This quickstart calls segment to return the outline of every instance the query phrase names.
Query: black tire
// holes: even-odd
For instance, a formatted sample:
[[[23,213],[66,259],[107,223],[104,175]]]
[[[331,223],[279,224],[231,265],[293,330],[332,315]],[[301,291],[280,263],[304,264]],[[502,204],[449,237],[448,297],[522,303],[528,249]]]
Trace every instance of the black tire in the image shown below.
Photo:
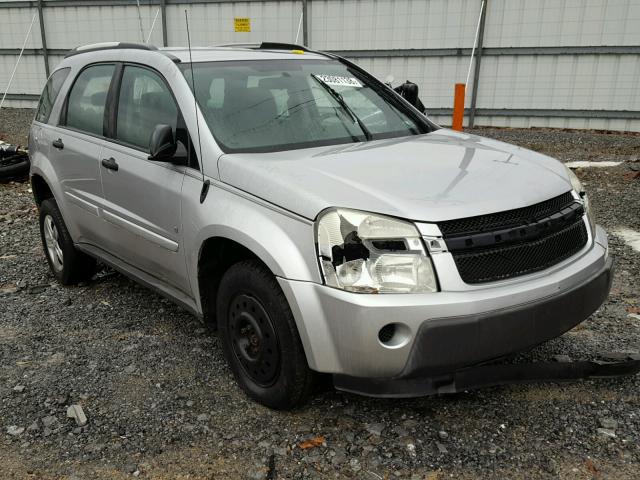
[[[4,181],[12,179],[23,178],[29,175],[30,164],[29,157],[26,155],[17,154],[7,158],[0,159],[0,181]]]
[[[54,199],[46,199],[41,204],[39,210],[39,219],[41,238],[45,254],[51,270],[58,281],[64,285],[72,285],[89,279],[96,273],[96,260],[76,249],[64,222],[58,207]],[[52,252],[47,242],[47,226],[50,219],[55,228],[56,236]],[[61,258],[56,254],[55,243],[62,254]]]
[[[315,374],[309,367],[290,307],[273,274],[257,260],[244,260],[230,267],[221,280],[216,303],[218,330],[225,356],[239,385],[251,398],[268,407],[283,410],[290,410],[305,403],[313,388]]]

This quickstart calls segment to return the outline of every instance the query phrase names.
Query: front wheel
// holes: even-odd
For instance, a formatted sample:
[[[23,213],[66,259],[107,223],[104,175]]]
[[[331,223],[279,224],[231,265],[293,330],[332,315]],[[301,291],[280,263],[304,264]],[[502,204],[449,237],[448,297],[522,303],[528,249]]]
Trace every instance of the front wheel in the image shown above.
[[[224,354],[239,385],[250,397],[268,407],[278,409],[291,409],[304,403],[311,392],[314,380],[314,372],[309,369],[294,319],[287,301],[274,276],[257,260],[247,260],[233,265],[225,274],[220,285],[217,298],[217,316],[219,332]]]

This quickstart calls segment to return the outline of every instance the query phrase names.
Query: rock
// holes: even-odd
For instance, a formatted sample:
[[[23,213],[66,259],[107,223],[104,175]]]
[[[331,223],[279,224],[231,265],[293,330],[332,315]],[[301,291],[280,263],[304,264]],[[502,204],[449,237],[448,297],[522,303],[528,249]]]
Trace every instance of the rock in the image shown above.
[[[60,365],[64,363],[65,359],[65,355],[62,353],[56,353],[52,355],[45,361],[46,364],[51,365]]]
[[[611,430],[615,431],[618,425],[617,421],[611,418],[607,417],[603,418],[602,417],[599,421],[600,425],[602,428]]]
[[[67,418],[74,418],[78,426],[81,427],[87,424],[87,418],[82,408],[79,404],[75,404],[67,407]]]
[[[404,427],[400,426],[396,426],[393,428],[393,432],[395,433],[400,437],[402,437],[407,436],[408,432],[407,431]]]
[[[556,355],[553,357],[556,362],[561,363],[568,363],[572,362],[572,358],[568,355],[562,354],[560,355]]]
[[[6,295],[15,293],[19,291],[19,288],[16,286],[6,286],[8,287],[4,287],[0,288],[0,295]]]
[[[27,431],[32,432],[36,432],[40,430],[40,428],[37,420],[36,419],[27,429]]]
[[[598,427],[597,432],[601,437],[611,439],[616,438],[616,436],[615,431],[610,429],[604,428],[599,428]]]
[[[406,446],[408,452],[411,457],[415,457],[416,455],[416,448],[414,444],[412,443],[408,443]]]
[[[25,428],[14,425],[7,427],[7,433],[12,436],[18,436],[22,434],[25,430]]]
[[[436,446],[440,454],[447,454],[448,452],[448,451],[445,445],[441,443],[436,441]]]
[[[58,421],[56,417],[52,416],[46,416],[41,419],[42,422],[45,428],[49,428],[55,425]]]
[[[354,458],[349,461],[349,464],[353,472],[359,472],[361,469],[362,468],[358,460]]]
[[[13,387],[13,391],[17,393],[22,393],[25,389],[26,387],[23,385],[17,385]]]
[[[196,418],[198,422],[207,422],[209,418],[209,415],[205,413],[201,414],[199,414]]]
[[[372,424],[367,424],[366,429],[370,434],[378,436],[381,436],[386,426],[382,423],[374,423]]]
[[[133,474],[136,470],[137,472],[137,465],[135,464],[127,464],[124,466],[124,470],[126,473]]]
[[[128,365],[128,366],[124,368],[124,372],[128,374],[130,374],[134,373],[136,369],[135,365]]]
[[[338,451],[337,451],[333,457],[331,459],[331,463],[334,465],[340,465],[345,463],[347,459],[345,453]]]
[[[186,402],[186,406],[188,407],[192,407],[194,404],[195,403],[191,400],[190,400]]]
[[[260,468],[256,470],[248,476],[252,480],[262,480],[266,478],[266,472],[267,474],[265,467],[260,467]]]
[[[446,431],[442,430],[438,432],[438,437],[442,440],[446,440],[449,438],[449,434]]]

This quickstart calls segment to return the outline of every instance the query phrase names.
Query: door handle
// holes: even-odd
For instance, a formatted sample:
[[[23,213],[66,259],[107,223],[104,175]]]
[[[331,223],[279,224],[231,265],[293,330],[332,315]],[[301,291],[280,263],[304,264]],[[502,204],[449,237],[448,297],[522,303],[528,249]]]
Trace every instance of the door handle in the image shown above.
[[[52,146],[58,149],[62,150],[64,147],[64,145],[61,139],[60,138],[56,140],[55,139],[52,143]]]
[[[112,157],[108,159],[102,159],[101,163],[103,167],[104,167],[111,170],[118,171],[119,166],[115,159]]]

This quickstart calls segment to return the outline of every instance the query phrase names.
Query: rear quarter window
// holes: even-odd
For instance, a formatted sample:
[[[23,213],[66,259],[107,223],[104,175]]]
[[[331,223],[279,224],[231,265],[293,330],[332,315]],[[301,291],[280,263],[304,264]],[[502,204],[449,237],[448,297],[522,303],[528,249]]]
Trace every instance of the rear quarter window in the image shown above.
[[[36,121],[44,123],[48,122],[54,104],[60,92],[62,86],[70,71],[70,68],[64,68],[54,72],[50,77],[46,84],[39,101],[35,117]]]

